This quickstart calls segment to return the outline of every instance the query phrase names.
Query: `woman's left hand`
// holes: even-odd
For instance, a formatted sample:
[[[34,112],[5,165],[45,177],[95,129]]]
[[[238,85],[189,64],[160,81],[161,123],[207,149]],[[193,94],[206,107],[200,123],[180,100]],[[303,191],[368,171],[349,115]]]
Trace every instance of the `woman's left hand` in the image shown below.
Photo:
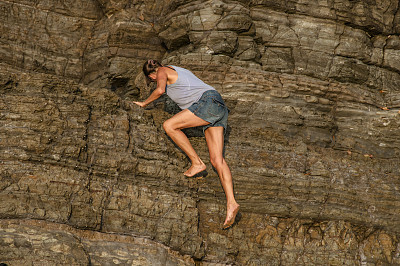
[[[147,105],[143,102],[138,102],[134,101],[133,103],[134,103],[140,106],[141,107],[146,107]]]

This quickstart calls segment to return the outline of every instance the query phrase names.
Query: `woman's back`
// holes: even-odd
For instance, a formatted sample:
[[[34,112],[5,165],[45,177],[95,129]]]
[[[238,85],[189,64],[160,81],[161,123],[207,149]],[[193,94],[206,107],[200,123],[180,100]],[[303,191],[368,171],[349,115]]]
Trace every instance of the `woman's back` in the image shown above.
[[[167,95],[175,102],[176,102],[181,109],[186,109],[194,103],[198,101],[204,92],[210,90],[215,90],[213,87],[205,83],[200,79],[195,76],[192,72],[186,69],[180,67],[174,66],[170,66],[177,71],[178,77],[176,81],[173,84],[167,85],[166,90]]]

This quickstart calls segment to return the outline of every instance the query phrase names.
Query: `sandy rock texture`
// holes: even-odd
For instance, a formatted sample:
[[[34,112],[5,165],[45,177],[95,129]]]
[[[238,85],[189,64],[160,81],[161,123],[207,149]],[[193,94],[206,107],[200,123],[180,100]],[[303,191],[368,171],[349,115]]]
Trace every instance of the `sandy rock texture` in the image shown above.
[[[11,265],[346,265],[400,265],[400,5],[398,1],[299,0],[201,1],[56,0],[0,0],[0,263]],[[153,87],[146,82],[141,72],[142,63],[150,58],[189,69],[220,92],[230,109],[229,126],[225,141],[225,156],[233,174],[236,197],[241,206],[242,218],[238,225],[228,231],[220,230],[225,217],[225,197],[217,175],[210,165],[206,145],[200,128],[184,131],[208,166],[208,176],[201,179],[185,179],[183,173],[190,163],[163,132],[161,123],[179,110],[166,95],[144,110],[133,104],[133,100],[145,99]]]

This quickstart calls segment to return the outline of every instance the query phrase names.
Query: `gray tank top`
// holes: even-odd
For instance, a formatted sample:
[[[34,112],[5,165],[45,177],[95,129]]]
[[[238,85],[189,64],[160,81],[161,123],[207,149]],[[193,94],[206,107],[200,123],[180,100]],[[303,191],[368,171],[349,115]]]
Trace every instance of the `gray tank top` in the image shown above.
[[[186,109],[199,100],[204,92],[210,90],[215,90],[213,87],[205,83],[194,75],[191,71],[180,67],[174,66],[169,66],[177,70],[178,77],[175,83],[166,86],[166,92],[169,97],[182,109]]]

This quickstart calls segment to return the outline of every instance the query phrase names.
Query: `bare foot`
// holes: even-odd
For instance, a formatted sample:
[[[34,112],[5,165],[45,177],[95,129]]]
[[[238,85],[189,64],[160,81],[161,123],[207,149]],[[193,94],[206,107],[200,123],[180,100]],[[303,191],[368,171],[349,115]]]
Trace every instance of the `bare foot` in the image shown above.
[[[236,216],[240,208],[240,205],[235,202],[235,203],[228,206],[227,210],[227,214],[226,219],[223,226],[223,229],[227,229],[231,227],[234,224]]]
[[[206,169],[206,165],[202,162],[199,164],[192,164],[192,166],[183,174],[188,177],[192,177],[197,174],[205,170]]]

